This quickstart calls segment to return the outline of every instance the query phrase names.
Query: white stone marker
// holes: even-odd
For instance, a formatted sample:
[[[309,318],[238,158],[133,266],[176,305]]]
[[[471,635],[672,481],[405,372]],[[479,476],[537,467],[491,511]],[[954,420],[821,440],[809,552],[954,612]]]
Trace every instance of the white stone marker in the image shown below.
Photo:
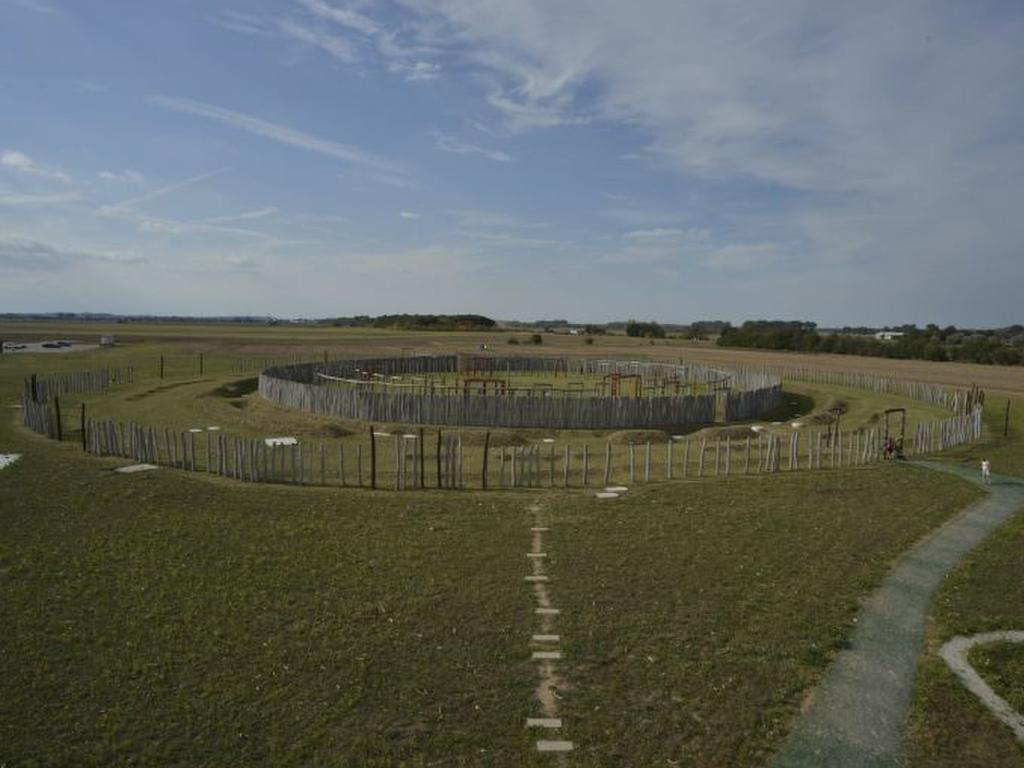
[[[531,656],[532,660],[559,660],[563,657],[560,651],[534,651]]]
[[[540,752],[568,752],[573,750],[573,743],[568,741],[557,741],[539,740],[536,744],[537,750]]]
[[[535,614],[540,615],[559,615],[561,610],[554,608],[546,608],[543,607],[535,609]]]
[[[595,494],[595,498],[602,499],[610,499],[619,498],[619,494],[614,492],[599,492]]]
[[[21,456],[21,454],[0,454],[0,470],[1,470],[11,465],[18,460]]]
[[[527,718],[526,723],[526,727],[555,728],[562,728],[562,722],[560,718]]]
[[[548,576],[544,575],[532,575],[524,577],[524,580],[530,582],[543,582],[548,581]]]
[[[115,471],[119,473],[129,474],[144,471],[155,470],[159,467],[151,464],[138,464],[117,468]]]
[[[554,634],[535,634],[532,636],[532,640],[538,642],[556,642],[560,641],[560,635]]]

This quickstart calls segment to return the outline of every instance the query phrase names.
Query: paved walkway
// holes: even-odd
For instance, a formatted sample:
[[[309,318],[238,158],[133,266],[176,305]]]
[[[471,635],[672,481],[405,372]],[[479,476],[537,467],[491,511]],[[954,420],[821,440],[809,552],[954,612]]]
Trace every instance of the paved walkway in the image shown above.
[[[987,497],[972,505],[903,555],[860,611],[849,649],[839,654],[815,690],[813,705],[797,723],[772,764],[776,768],[813,767],[856,767],[887,768],[904,765],[903,730],[932,599],[941,580],[965,554],[1024,506],[1024,481],[995,476]],[[931,463],[921,465],[979,482],[978,473],[950,465]]]

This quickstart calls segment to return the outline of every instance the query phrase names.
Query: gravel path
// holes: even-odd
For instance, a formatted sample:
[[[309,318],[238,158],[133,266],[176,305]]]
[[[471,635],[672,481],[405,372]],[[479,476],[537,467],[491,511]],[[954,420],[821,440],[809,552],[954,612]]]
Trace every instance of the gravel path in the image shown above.
[[[798,721],[771,765],[777,768],[836,766],[892,767],[904,765],[902,736],[930,605],[940,581],[964,555],[1024,506],[1024,481],[995,476],[987,497],[970,506],[902,556],[878,589],[868,598],[859,614],[850,647],[839,654],[815,690],[810,708]],[[955,474],[979,483],[978,473],[948,465],[929,463],[922,466]]]

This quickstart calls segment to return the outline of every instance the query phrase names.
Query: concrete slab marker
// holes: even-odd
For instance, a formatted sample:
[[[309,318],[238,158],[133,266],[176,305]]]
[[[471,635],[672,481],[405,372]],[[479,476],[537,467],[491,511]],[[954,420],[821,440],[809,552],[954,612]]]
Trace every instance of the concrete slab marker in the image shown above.
[[[534,634],[531,639],[536,642],[560,642],[560,635],[556,634]]]
[[[547,553],[535,552],[537,553],[527,553],[526,556],[533,558],[547,558]]]
[[[0,454],[0,470],[1,470],[11,465],[17,461],[21,456],[21,454]]]
[[[550,529],[547,527],[531,527],[531,532],[548,532]]]
[[[524,580],[530,582],[545,582],[549,580],[549,577],[545,575],[532,575],[524,577]]]
[[[562,727],[562,722],[560,718],[527,718],[526,723],[526,727],[535,727],[556,729]]]
[[[540,615],[560,615],[560,610],[555,608],[535,608],[535,614]]]
[[[536,651],[532,653],[531,660],[559,660],[563,657],[560,651]]]
[[[602,499],[610,499],[619,498],[619,494],[612,492],[599,492],[595,494],[595,498]]]
[[[126,474],[130,474],[144,471],[155,470],[159,468],[155,465],[149,464],[137,464],[135,465],[131,465],[115,469],[115,472]]]
[[[573,743],[569,741],[558,741],[540,740],[535,743],[538,752],[568,752],[573,750]]]
[[[629,490],[627,486],[618,485],[616,486],[611,486],[604,488],[605,492],[616,493],[624,493]]]

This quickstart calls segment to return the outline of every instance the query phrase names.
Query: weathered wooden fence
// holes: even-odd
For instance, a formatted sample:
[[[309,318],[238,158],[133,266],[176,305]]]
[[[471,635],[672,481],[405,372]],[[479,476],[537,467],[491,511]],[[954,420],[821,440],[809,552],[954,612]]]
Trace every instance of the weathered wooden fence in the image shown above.
[[[101,392],[114,384],[134,382],[134,369],[129,366],[63,374],[41,375],[34,374],[23,381],[23,398],[47,402],[56,396]]]
[[[265,440],[208,430],[178,430],[110,420],[87,420],[82,447],[96,456],[116,456],[187,471],[214,474],[247,482],[389,489],[488,489],[604,486],[614,483],[706,478],[853,467],[880,462],[886,458],[884,435],[878,427],[846,431],[802,430],[785,434],[762,432],[743,437],[691,437],[660,444],[601,445],[540,443],[521,446],[466,445],[463,435],[441,430],[398,435],[377,434],[363,441],[299,442],[289,445],[268,444]],[[982,425],[980,405],[970,413],[919,425],[905,451],[910,456],[929,454],[980,438]],[[57,437],[53,410],[43,403],[22,402],[25,425],[42,434]]]
[[[520,397],[438,393],[427,389],[378,392],[345,380],[364,375],[394,376],[452,372],[467,363],[455,355],[353,360],[283,366],[263,371],[258,385],[261,396],[281,405],[327,416],[357,420],[457,426],[481,426],[566,429],[639,428],[675,427],[714,423],[718,409],[718,394],[660,395],[641,397],[552,397],[543,391]],[[567,375],[597,373],[632,373],[653,376],[670,376],[710,382],[729,381],[725,413],[736,412],[736,418],[749,418],[777,406],[781,400],[781,383],[769,374],[751,371],[730,372],[698,366],[626,361],[554,358],[480,357],[470,361],[477,371],[488,365],[496,371],[561,371]],[[737,393],[736,388],[747,386],[755,389]],[[321,376],[343,380],[324,382]],[[729,394],[746,395],[730,399]]]

